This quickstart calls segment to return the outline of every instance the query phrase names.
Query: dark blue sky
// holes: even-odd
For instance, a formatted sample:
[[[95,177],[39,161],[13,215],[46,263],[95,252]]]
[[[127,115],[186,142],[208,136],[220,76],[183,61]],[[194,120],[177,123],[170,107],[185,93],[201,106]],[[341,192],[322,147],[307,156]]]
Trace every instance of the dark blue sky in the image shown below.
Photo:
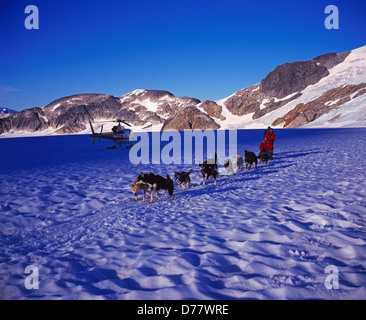
[[[177,96],[191,96],[201,100],[210,99],[215,100],[223,98],[244,87],[258,83],[274,68],[281,63],[310,59],[326,52],[343,52],[365,45],[366,23],[366,0],[330,0],[282,1],[266,0],[258,1],[206,0],[184,1],[170,0],[132,1],[102,0],[27,0],[0,0],[0,107],[7,107],[19,110],[30,107],[43,107],[55,99],[72,94],[97,92],[119,96],[136,89],[165,89]],[[340,30],[327,30],[324,26],[324,9],[329,4],[338,5],[340,17]],[[28,30],[24,27],[25,7],[31,4],[39,7],[39,30]]]

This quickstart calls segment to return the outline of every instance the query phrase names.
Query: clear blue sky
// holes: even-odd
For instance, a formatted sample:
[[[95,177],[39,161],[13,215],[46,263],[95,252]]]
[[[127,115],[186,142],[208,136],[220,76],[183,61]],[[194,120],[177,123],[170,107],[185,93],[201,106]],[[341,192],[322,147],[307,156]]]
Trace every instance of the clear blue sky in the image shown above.
[[[360,0],[291,0],[281,1],[269,0],[255,1],[235,0],[196,0],[192,1],[162,0],[87,0],[0,0],[0,106],[19,110],[30,107],[43,107],[55,99],[68,95],[80,93],[102,93],[119,96],[136,89],[165,89],[176,95],[215,100],[223,98],[244,87],[258,83],[274,68],[281,63],[310,59],[326,52],[342,52],[366,45],[366,0]],[[327,30],[324,26],[324,8],[330,4],[338,5],[340,17],[340,30]],[[28,30],[24,27],[25,7],[32,4],[39,8],[39,30]]]

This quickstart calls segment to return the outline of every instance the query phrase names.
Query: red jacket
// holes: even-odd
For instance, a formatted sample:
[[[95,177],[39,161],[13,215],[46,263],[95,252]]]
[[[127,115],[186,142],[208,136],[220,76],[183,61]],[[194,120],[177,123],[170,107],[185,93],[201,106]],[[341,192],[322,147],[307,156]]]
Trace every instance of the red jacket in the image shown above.
[[[273,147],[272,143],[268,142],[267,143],[263,142],[262,142],[259,147],[259,148],[262,152],[263,149],[267,151],[273,151]]]
[[[275,138],[276,138],[275,134],[273,131],[272,136],[268,131],[267,133],[264,137],[265,139],[266,137],[268,141],[273,145],[274,141],[275,143]]]

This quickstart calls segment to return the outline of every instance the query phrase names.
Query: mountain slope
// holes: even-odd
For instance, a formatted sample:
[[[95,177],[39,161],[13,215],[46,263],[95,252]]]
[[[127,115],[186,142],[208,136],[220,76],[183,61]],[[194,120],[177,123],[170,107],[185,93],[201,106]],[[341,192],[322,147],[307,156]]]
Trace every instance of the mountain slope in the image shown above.
[[[0,119],[3,118],[5,118],[14,114],[18,112],[17,111],[7,108],[0,108]]]
[[[297,63],[282,65],[273,70],[260,84],[240,90],[229,97],[215,102],[226,108],[235,115],[251,115],[243,121],[235,118],[238,128],[256,128],[271,125],[278,127],[296,127],[313,125],[330,127],[341,126],[366,126],[366,119],[364,115],[366,110],[365,96],[366,70],[366,46],[338,55],[334,54],[325,54],[309,61],[327,70],[329,72],[316,72],[317,78],[311,77],[307,79],[306,65],[302,67]],[[271,86],[266,83],[270,79]],[[229,128],[224,122],[223,127]],[[309,70],[315,68],[313,64]],[[306,108],[301,107],[306,104]]]
[[[168,91],[158,90],[136,90],[118,98],[110,95],[100,94],[78,94],[61,98],[54,101],[43,108],[37,108],[27,109],[5,119],[0,119],[0,134],[8,132],[13,133],[26,132],[35,133],[44,131],[48,133],[63,134],[80,132],[81,133],[88,133],[89,129],[87,124],[89,120],[94,121],[106,121],[116,119],[124,119],[133,125],[142,128],[151,126],[150,121],[161,124],[153,126],[155,130],[160,130],[162,126],[168,118],[173,116],[179,111],[187,107],[194,107],[201,102],[197,99],[185,97],[176,97]],[[110,130],[111,124],[106,123],[106,130]],[[199,110],[195,110],[195,114],[201,114]],[[214,123],[210,118],[208,121]]]
[[[103,94],[79,94],[57,99],[44,107],[27,109],[0,120],[0,134],[7,133],[7,135],[23,133],[50,134],[89,133],[88,121],[106,121],[119,118],[130,122],[137,131],[143,130],[226,129],[262,128],[271,125],[278,128],[292,128],[305,126],[320,127],[366,126],[366,46],[340,54],[332,53],[324,54],[308,61],[300,61],[282,64],[274,69],[258,84],[239,90],[227,98],[216,101],[207,100],[202,102],[195,98],[183,97],[175,97],[172,93],[162,90],[148,90],[138,89],[119,97]],[[110,130],[112,125],[105,122],[105,130]],[[149,121],[154,121],[154,125]]]

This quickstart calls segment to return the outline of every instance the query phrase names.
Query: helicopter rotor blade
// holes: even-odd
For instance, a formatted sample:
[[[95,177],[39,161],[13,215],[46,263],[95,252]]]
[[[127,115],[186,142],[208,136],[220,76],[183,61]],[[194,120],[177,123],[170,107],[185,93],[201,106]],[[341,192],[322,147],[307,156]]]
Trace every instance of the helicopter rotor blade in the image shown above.
[[[121,122],[130,127],[132,126],[128,123],[124,121],[121,121]]]
[[[118,123],[122,123],[130,127],[132,126],[132,125],[124,120],[118,119],[114,120],[110,120],[100,121],[94,121],[94,123],[99,123],[103,124],[109,122]],[[142,123],[144,124],[148,122],[154,125],[160,124],[160,122],[155,120],[143,120],[135,119],[131,119],[127,121],[129,121],[133,123]]]

